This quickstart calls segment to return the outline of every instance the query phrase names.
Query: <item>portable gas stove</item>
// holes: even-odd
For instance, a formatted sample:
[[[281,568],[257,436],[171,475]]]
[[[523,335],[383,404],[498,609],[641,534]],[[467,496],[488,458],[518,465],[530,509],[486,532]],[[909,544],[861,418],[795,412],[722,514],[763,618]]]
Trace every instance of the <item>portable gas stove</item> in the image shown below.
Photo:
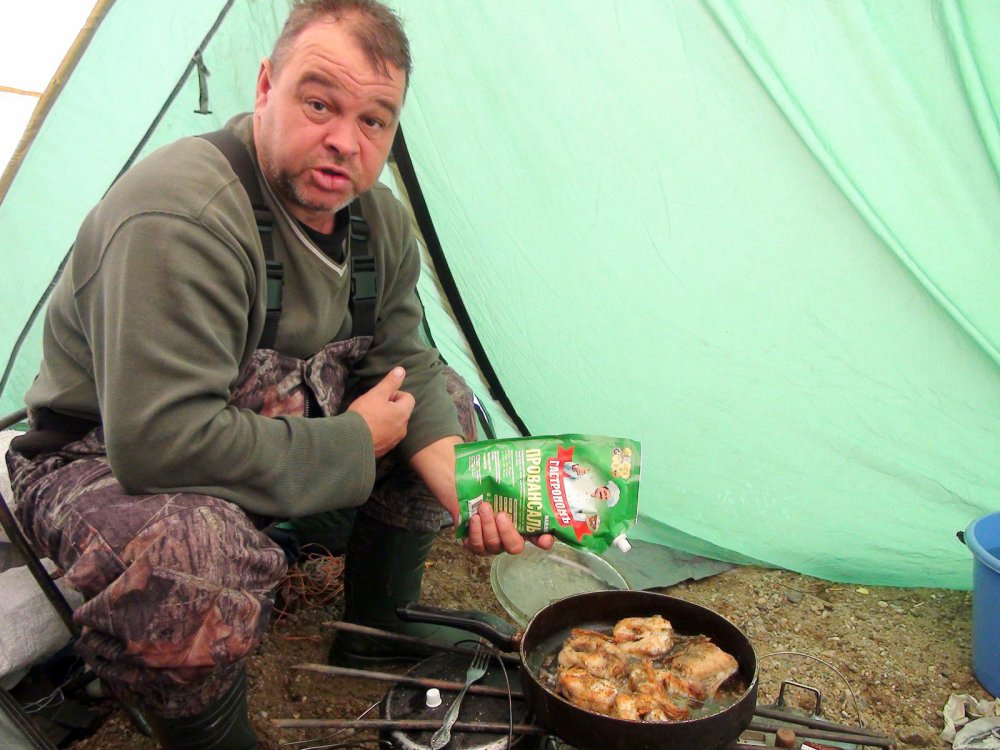
[[[448,750],[504,750],[511,747],[520,750],[575,750],[571,746],[539,727],[536,734],[512,734],[511,727],[531,726],[531,718],[526,705],[519,695],[520,666],[515,664],[503,665],[494,657],[487,674],[475,685],[497,689],[497,695],[466,694],[461,707],[462,726],[477,725],[488,727],[488,731],[454,731]],[[778,701],[774,706],[759,707],[751,726],[726,750],[758,750],[765,747],[823,750],[856,750],[862,747],[895,748],[892,739],[865,729],[826,721],[816,714],[808,715],[785,708],[782,696],[788,686],[814,692],[817,711],[822,697],[817,689],[787,681],[782,686]],[[383,719],[404,722],[429,721],[437,728],[457,693],[447,692],[439,706],[427,707],[427,689],[414,684],[392,686],[383,700],[381,715]],[[462,683],[469,663],[468,655],[446,653],[431,657],[417,664],[407,673],[410,677],[434,679]],[[397,750],[430,750],[434,728],[386,728],[380,737]]]
[[[545,737],[541,734],[513,734],[509,725],[531,725],[527,707],[517,694],[520,689],[520,665],[503,663],[493,657],[487,672],[464,697],[459,716],[462,724],[477,724],[491,727],[490,731],[453,731],[448,750],[503,750],[508,747],[520,750],[534,750],[544,745]],[[440,726],[447,710],[457,695],[453,692],[444,693],[440,705],[431,708],[427,704],[427,688],[413,684],[397,684],[388,691],[381,705],[381,718],[405,722],[429,720]],[[469,661],[468,656],[452,653],[442,653],[424,660],[407,672],[410,677],[445,680],[463,684]],[[387,728],[380,733],[383,739],[399,750],[430,750],[434,729]],[[485,694],[474,687],[493,687],[496,694]]]
[[[352,729],[378,733],[378,746],[404,750],[431,750],[431,739],[462,686],[472,657],[473,650],[442,646],[442,652],[415,664],[403,675],[319,665],[299,665],[298,668],[325,673],[335,677],[371,679],[392,682],[380,705],[380,719],[374,720],[275,719],[273,723],[277,728]],[[575,750],[545,728],[534,725],[521,692],[519,659],[494,653],[485,676],[474,683],[466,693],[446,750]],[[838,724],[819,716],[820,692],[813,688],[789,681],[783,684],[775,705],[757,707],[750,725],[726,750],[759,750],[763,748],[791,748],[795,750],[852,750],[869,747],[896,750],[893,738],[862,727]],[[787,685],[815,693],[815,712],[810,715],[785,707],[782,698]],[[405,636],[335,623],[337,627],[360,631],[390,639],[407,640]],[[428,705],[429,690],[439,690],[441,699],[438,705]]]

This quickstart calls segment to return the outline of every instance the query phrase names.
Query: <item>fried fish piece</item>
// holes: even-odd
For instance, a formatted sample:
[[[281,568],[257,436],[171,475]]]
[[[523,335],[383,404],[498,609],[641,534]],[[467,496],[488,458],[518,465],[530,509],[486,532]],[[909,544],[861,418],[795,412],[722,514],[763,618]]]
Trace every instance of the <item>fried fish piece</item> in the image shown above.
[[[630,671],[628,679],[628,686],[636,699],[637,709],[643,716],[644,720],[679,720],[687,718],[691,713],[688,709],[675,703],[668,696],[663,683],[650,661],[646,660],[636,663]]]
[[[663,708],[662,703],[656,700],[654,696],[642,693],[620,693],[615,697],[613,716],[622,719],[651,722],[656,721],[668,721],[672,719],[687,718],[687,711],[683,711],[682,715],[669,716]]]
[[[667,693],[700,702],[704,702],[708,695],[704,686],[700,683],[682,676],[668,669],[656,669],[655,673],[657,681],[663,686]]]
[[[574,667],[581,667],[596,677],[607,678],[615,678],[624,676],[628,669],[628,657],[609,636],[595,631],[578,628],[571,630],[570,637],[566,639],[558,656],[559,668]]]
[[[617,622],[613,630],[613,639],[623,651],[634,656],[644,656],[652,658],[660,657],[668,653],[674,645],[675,639],[673,626],[670,621],[658,615],[647,617],[639,617],[625,618]]]
[[[704,639],[692,639],[671,657],[668,665],[670,670],[681,677],[700,686],[707,698],[713,696],[724,682],[737,672],[739,667],[737,660],[706,638]]]
[[[576,705],[586,709],[607,715],[611,715],[615,705],[615,700],[619,693],[619,689],[612,681],[594,676],[582,667],[576,666],[560,669],[557,674],[557,691]]]

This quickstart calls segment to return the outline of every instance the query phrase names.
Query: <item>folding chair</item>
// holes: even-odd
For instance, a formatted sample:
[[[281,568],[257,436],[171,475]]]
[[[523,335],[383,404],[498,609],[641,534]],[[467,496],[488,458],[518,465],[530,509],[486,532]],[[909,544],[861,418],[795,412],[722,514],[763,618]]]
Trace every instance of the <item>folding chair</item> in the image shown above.
[[[72,608],[41,562],[12,513],[5,498],[0,493],[0,523],[9,539],[23,559],[26,566],[64,623],[74,640],[80,635],[80,628],[73,622]],[[26,419],[27,411],[23,409],[0,418],[0,430],[4,430]]]
[[[0,524],[31,574],[65,625],[71,637],[71,643],[76,641],[82,631],[73,620],[73,609],[46,569],[12,513],[6,499],[0,494]],[[20,711],[16,701],[5,691],[0,697],[0,706],[12,717],[34,747],[47,749],[54,747],[34,725],[28,715]],[[138,731],[146,735],[151,734],[148,725],[142,716],[133,707],[121,704]],[[0,418],[0,430],[4,430],[26,419],[27,411],[23,409]],[[81,677],[84,682],[94,678],[89,668],[85,668]]]
[[[54,609],[66,626],[73,641],[79,636],[80,630],[73,620],[71,606],[42,563],[11,511],[6,499],[0,492],[0,524],[23,562]],[[32,747],[47,750],[55,747],[14,698],[5,689],[0,696],[0,706],[13,723],[13,729]],[[0,430],[5,430],[14,425],[25,420],[27,416],[27,410],[23,409],[0,418]]]

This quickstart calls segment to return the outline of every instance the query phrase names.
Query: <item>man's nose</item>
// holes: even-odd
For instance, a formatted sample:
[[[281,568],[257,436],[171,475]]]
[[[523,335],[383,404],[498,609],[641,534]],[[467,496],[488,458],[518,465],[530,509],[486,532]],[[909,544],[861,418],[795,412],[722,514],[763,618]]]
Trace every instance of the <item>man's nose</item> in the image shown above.
[[[327,125],[324,141],[324,145],[344,157],[349,157],[358,153],[359,147],[359,133],[355,122],[349,118],[337,117],[331,119]]]

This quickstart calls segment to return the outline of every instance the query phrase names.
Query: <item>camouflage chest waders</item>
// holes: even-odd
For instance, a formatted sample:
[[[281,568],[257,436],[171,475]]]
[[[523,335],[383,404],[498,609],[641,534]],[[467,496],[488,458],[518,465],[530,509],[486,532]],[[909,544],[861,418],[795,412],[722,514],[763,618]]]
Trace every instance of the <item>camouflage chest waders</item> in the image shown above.
[[[73,617],[84,630],[75,648],[120,698],[136,697],[143,708],[165,717],[195,715],[221,696],[235,680],[243,659],[254,650],[263,636],[271,616],[274,590],[287,569],[283,551],[259,530],[271,519],[252,519],[234,503],[197,493],[129,495],[115,479],[107,458],[102,427],[96,427],[80,438],[30,458],[13,449],[6,455],[20,522],[40,550],[58,563],[70,583],[87,599]],[[330,344],[307,361],[259,348],[244,368],[229,403],[268,416],[303,415],[309,402],[318,405],[324,417],[342,412],[348,371],[366,352],[372,337],[364,336]],[[391,454],[378,462],[376,489],[361,511],[390,524],[414,530],[438,530],[447,515],[409,467],[390,471]],[[448,384],[466,434],[476,436],[470,391],[447,367]]]

